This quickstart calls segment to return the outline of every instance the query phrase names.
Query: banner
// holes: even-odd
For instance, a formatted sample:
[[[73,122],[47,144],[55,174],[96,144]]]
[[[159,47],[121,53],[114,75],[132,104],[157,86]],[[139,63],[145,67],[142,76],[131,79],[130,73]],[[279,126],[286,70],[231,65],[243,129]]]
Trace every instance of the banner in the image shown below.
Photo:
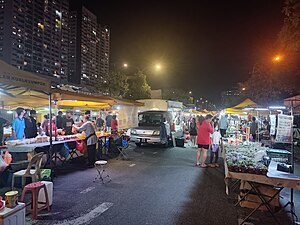
[[[292,132],[293,120],[293,116],[291,116],[279,114],[278,117],[278,121],[276,137],[275,141],[277,142],[284,143],[292,143],[292,137],[293,133]]]
[[[275,135],[276,131],[276,115],[270,115],[270,135]]]
[[[1,60],[0,61],[0,84],[15,86],[29,89],[37,91],[41,91],[50,92],[51,90],[51,83],[49,79],[45,78],[38,74],[36,74],[16,68],[16,67],[12,66]]]

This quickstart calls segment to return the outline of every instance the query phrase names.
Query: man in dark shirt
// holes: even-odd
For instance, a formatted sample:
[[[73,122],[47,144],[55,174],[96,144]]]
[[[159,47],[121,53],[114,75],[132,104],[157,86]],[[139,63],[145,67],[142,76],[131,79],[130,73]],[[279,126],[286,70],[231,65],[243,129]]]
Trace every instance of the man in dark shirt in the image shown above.
[[[102,116],[100,112],[99,116],[96,121],[96,125],[97,131],[102,131],[104,127],[104,121],[101,116]]]
[[[71,114],[72,113],[68,112],[66,114],[66,118],[64,119],[63,126],[64,131],[65,129],[65,133],[66,135],[70,135],[74,134],[72,132],[72,125],[74,124],[74,120],[72,119]]]
[[[107,116],[106,117],[106,128],[108,129],[106,129],[109,133],[111,130],[111,123],[112,117],[111,112],[108,112]]]
[[[37,136],[37,126],[36,122],[37,124],[35,117],[36,119],[36,111],[34,110],[30,110],[30,115],[29,117],[32,123],[31,134],[31,136],[29,137],[26,136],[26,138],[33,138]]]
[[[57,116],[56,117],[56,125],[58,129],[62,129],[63,127],[63,120],[62,113],[63,112],[59,111]]]

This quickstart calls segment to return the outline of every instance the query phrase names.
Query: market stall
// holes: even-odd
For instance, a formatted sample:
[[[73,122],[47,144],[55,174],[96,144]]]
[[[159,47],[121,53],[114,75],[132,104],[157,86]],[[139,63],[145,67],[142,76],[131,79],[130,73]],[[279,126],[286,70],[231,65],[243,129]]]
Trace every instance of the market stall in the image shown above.
[[[274,205],[279,207],[279,194],[283,188],[291,188],[292,193],[294,189],[300,189],[300,176],[293,174],[293,146],[292,148],[292,152],[284,149],[275,149],[264,147],[262,147],[260,142],[252,142],[244,141],[233,137],[223,140],[223,152],[225,172],[226,193],[229,194],[229,181],[233,179],[235,182],[233,186],[237,188],[236,184],[240,184],[240,191],[239,198],[236,204],[246,207],[254,208],[248,216],[243,220],[241,224],[245,223],[249,217],[259,209],[263,207],[270,212],[276,222],[280,225],[280,223],[277,219],[273,209]],[[279,142],[292,144],[292,116],[279,114],[277,124],[276,140]],[[291,206],[290,212],[294,215],[294,211],[293,194],[291,193],[291,198],[289,203]]]

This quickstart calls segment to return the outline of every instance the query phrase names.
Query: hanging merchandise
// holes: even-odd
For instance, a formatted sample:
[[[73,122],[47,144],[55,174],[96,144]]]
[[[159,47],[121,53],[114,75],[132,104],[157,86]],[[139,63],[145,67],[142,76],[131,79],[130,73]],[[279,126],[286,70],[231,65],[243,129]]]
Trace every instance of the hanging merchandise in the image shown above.
[[[276,115],[270,115],[270,135],[275,135],[276,131]]]
[[[278,117],[278,121],[276,137],[276,142],[285,143],[292,143],[292,132],[293,120],[293,116],[291,116],[279,114]]]

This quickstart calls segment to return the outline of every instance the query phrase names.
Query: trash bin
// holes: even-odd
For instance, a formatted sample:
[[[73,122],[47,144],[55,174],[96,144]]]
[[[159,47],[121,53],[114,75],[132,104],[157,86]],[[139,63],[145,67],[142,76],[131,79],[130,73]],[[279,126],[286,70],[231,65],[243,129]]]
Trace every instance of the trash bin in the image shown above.
[[[181,138],[175,138],[176,146],[177,147],[184,147],[184,138],[183,137]]]

